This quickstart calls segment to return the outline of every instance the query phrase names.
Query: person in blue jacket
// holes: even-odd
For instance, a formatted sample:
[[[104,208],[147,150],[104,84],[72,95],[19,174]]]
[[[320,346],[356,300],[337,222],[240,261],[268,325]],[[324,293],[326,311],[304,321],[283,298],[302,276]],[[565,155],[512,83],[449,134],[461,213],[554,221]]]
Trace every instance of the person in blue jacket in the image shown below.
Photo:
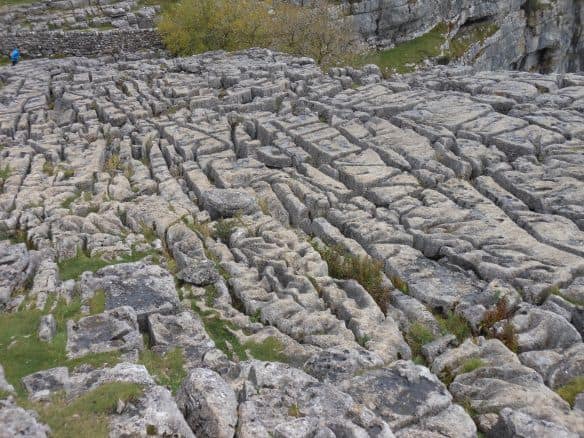
[[[14,66],[18,63],[20,56],[20,52],[18,48],[16,48],[11,52],[10,57],[12,64]]]

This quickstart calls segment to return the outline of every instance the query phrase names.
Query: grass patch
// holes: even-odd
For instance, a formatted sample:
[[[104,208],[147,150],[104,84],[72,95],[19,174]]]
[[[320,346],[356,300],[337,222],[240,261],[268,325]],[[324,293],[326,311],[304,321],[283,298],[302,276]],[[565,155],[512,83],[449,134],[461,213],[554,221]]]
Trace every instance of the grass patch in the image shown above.
[[[49,160],[45,160],[45,161],[42,168],[43,173],[44,173],[49,176],[53,176],[55,172],[55,168],[54,164],[50,161]]]
[[[471,327],[465,319],[458,315],[452,312],[448,312],[446,317],[439,315],[434,315],[444,335],[445,334],[450,333],[455,335],[460,342],[467,338],[471,336]]]
[[[234,324],[214,316],[203,318],[205,329],[208,334],[214,342],[216,347],[225,353],[232,360],[236,358],[240,360],[245,360],[247,357],[245,349],[241,344],[238,339],[231,331],[236,329]]]
[[[461,369],[461,373],[468,373],[473,371],[484,366],[486,366],[485,365],[484,361],[479,358],[470,358],[464,362]]]
[[[90,314],[93,315],[101,313],[105,311],[106,302],[106,298],[105,291],[100,289],[95,292],[93,297],[91,298],[89,302]]]
[[[213,307],[215,300],[217,297],[218,293],[217,288],[212,283],[211,285],[207,285],[205,288],[205,304],[209,307]]]
[[[446,40],[446,35],[447,29],[446,24],[440,23],[427,33],[419,37],[400,44],[393,48],[368,54],[363,58],[362,62],[377,64],[385,75],[390,75],[394,73],[407,73],[412,71],[425,60],[440,56],[441,52],[441,46]]]
[[[229,242],[230,237],[237,227],[239,221],[235,219],[225,220],[227,219],[219,219],[216,223],[214,227],[214,236],[220,239],[225,243]]]
[[[105,260],[100,257],[91,257],[81,251],[75,257],[58,263],[61,280],[77,279],[82,273],[87,271],[94,272],[106,266],[117,264],[136,262],[151,254],[150,252],[133,252],[132,254],[120,257],[115,260]]]
[[[61,203],[61,207],[67,209],[69,209],[72,204],[79,196],[80,195],[76,194],[68,197],[63,201]]]
[[[573,407],[576,399],[577,395],[584,392],[584,376],[580,376],[573,379],[565,385],[557,389],[556,392]]]
[[[435,340],[434,334],[424,325],[422,323],[416,322],[411,325],[407,333],[405,338],[409,345],[412,351],[412,356],[414,357],[418,356],[422,358],[421,353],[422,346]]]
[[[252,342],[247,342],[243,345],[255,359],[273,362],[283,362],[285,363],[289,361],[288,357],[282,353],[283,349],[283,345],[277,338],[270,336],[260,343]]]
[[[389,300],[390,290],[383,286],[383,263],[367,256],[361,257],[355,256],[348,253],[338,246],[330,247],[313,244],[314,249],[319,253],[328,266],[330,276],[335,278],[344,279],[354,279],[366,289],[384,313],[386,313]]]
[[[486,39],[494,34],[499,30],[499,26],[494,23],[488,22],[463,27],[450,42],[447,56],[451,59],[459,59],[469,50],[471,46],[477,43],[483,44]]]
[[[143,389],[140,385],[132,383],[112,382],[103,385],[79,397],[68,403],[63,395],[54,398],[50,404],[33,403],[31,407],[37,411],[42,421],[51,427],[52,436],[63,438],[92,437],[107,437],[109,424],[107,416],[114,413],[119,400],[125,403],[139,398],[143,393]]]
[[[9,164],[7,164],[3,167],[0,167],[0,179],[5,180],[11,176],[12,172],[12,170]]]
[[[288,415],[292,417],[298,418],[303,416],[301,413],[299,408],[297,404],[295,403],[291,405],[288,410]]]
[[[64,365],[71,369],[80,364],[85,363],[97,366],[107,363],[112,364],[117,363],[120,354],[114,352],[91,355],[72,360],[67,359],[65,347],[66,343],[66,321],[70,319],[76,319],[80,317],[81,302],[77,299],[68,304],[60,301],[53,312],[57,326],[57,333],[51,342],[43,342],[38,339],[37,333],[41,318],[45,312],[36,309],[10,313],[0,314],[0,362],[4,367],[6,378],[15,388],[18,394],[24,396],[25,390],[21,383],[21,378],[35,372]]]
[[[140,363],[144,365],[148,370],[150,374],[154,376],[158,384],[168,387],[175,394],[187,374],[184,368],[184,357],[182,349],[176,348],[162,355],[150,350],[145,350],[140,353]]]

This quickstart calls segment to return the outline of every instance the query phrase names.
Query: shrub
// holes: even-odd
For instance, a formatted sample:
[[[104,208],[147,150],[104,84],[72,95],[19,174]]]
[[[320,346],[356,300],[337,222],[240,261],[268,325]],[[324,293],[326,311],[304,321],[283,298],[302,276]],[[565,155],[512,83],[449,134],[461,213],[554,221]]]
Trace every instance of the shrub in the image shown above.
[[[319,0],[303,7],[283,2],[275,2],[271,4],[257,0],[184,0],[168,8],[163,14],[158,27],[167,48],[174,54],[184,56],[212,50],[239,50],[254,47],[267,47],[293,54],[313,57],[320,64],[329,65],[341,63],[354,53],[356,35],[352,27],[343,21],[324,0]]]

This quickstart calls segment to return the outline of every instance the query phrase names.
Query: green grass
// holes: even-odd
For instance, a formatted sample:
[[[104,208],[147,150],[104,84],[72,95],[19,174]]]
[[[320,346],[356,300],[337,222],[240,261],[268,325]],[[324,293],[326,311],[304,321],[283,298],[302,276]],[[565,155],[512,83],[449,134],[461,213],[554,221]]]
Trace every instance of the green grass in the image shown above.
[[[389,301],[390,290],[383,285],[383,263],[368,256],[360,257],[352,255],[339,246],[321,246],[313,242],[313,247],[321,256],[328,266],[330,276],[335,278],[344,279],[354,279],[366,289],[385,314]]]
[[[155,377],[157,383],[167,387],[175,394],[187,374],[184,368],[184,357],[182,349],[176,348],[162,355],[150,350],[143,350],[140,355],[140,361],[148,370],[151,375]]]
[[[445,23],[440,23],[427,33],[415,39],[402,43],[391,49],[367,54],[361,62],[377,64],[385,74],[398,73],[406,73],[414,71],[416,66],[421,64],[424,60],[440,56],[440,47],[445,42],[447,29]]]
[[[119,400],[125,403],[139,398],[143,393],[143,389],[138,383],[112,382],[103,385],[89,392],[84,394],[68,403],[63,395],[53,398],[52,403],[31,403],[27,406],[38,412],[41,420],[51,428],[51,436],[62,438],[95,437],[107,437],[109,433],[108,429],[109,425],[108,416],[114,413]]]
[[[90,310],[90,314],[93,315],[101,313],[105,311],[106,302],[106,298],[105,291],[100,289],[95,292],[94,296],[90,299],[89,304]]]
[[[64,201],[61,202],[61,207],[64,208],[69,209],[71,205],[75,200],[79,198],[79,195],[77,194],[67,197]]]
[[[4,168],[0,167],[0,179],[5,180],[11,176],[12,172],[11,168],[9,164],[7,164],[3,167]]]
[[[246,342],[244,346],[254,358],[265,361],[276,362],[282,362],[286,363],[290,360],[286,355],[282,353],[283,349],[283,345],[277,338],[270,336],[260,343],[250,342]]]
[[[267,337],[262,343],[251,342],[247,342],[242,345],[237,336],[231,332],[238,329],[231,321],[222,320],[217,314],[214,310],[202,311],[194,301],[192,305],[193,310],[198,313],[202,320],[206,331],[209,336],[214,342],[216,347],[222,351],[231,359],[247,360],[248,356],[247,352],[254,358],[260,360],[269,361],[288,362],[289,358],[283,353],[283,345],[274,337]],[[232,345],[230,349],[228,345]]]
[[[450,59],[460,59],[470,48],[470,47],[476,43],[482,44],[487,38],[491,36],[499,30],[499,26],[493,23],[485,22],[463,28],[457,34],[450,42],[449,49],[447,55]]]
[[[465,319],[458,315],[452,312],[448,312],[446,317],[439,315],[434,315],[440,327],[443,334],[447,334],[450,333],[455,335],[460,342],[467,338],[471,336],[471,327]]]
[[[567,384],[557,389],[556,392],[573,407],[576,399],[577,395],[584,392],[584,376],[580,376],[573,379]]]
[[[107,363],[112,364],[117,362],[119,358],[119,353],[102,353],[69,360],[66,355],[66,321],[70,319],[78,319],[81,315],[80,311],[81,303],[77,298],[68,305],[60,301],[53,312],[57,325],[57,333],[51,342],[43,342],[38,339],[37,333],[41,318],[44,312],[40,310],[23,310],[18,312],[0,314],[0,363],[4,368],[7,380],[13,385],[19,395],[23,395],[25,390],[21,383],[21,378],[35,372],[64,365],[71,369],[82,363],[87,363],[97,366]]]
[[[151,253],[147,252],[134,252],[129,255],[123,256],[115,260],[105,260],[99,257],[91,257],[80,251],[76,257],[58,263],[61,280],[77,279],[82,273],[87,271],[94,272],[106,266],[117,264],[135,262],[141,260]]]
[[[485,366],[485,363],[479,358],[470,358],[464,362],[461,368],[461,373],[468,373]]]
[[[218,292],[215,286],[213,285],[208,285],[204,288],[205,290],[205,304],[209,307],[213,307],[215,300],[217,297]]]
[[[229,242],[230,236],[235,230],[238,224],[238,221],[234,219],[227,220],[225,219],[219,219],[216,223],[214,227],[214,236],[221,239],[225,243]]]
[[[422,346],[435,340],[435,337],[431,331],[424,325],[422,323],[416,322],[411,325],[406,335],[406,340],[410,346],[412,353],[412,357],[421,357],[421,350]]]

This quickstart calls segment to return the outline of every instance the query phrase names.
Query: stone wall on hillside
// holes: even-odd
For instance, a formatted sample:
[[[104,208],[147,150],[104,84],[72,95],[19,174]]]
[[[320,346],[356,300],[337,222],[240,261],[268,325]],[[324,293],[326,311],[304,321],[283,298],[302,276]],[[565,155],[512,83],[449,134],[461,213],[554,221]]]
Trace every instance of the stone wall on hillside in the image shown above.
[[[0,52],[6,54],[15,47],[19,47],[23,55],[31,57],[64,56],[95,56],[116,54],[126,52],[133,52],[149,50],[162,51],[163,45],[159,35],[155,29],[125,29],[121,30],[95,31],[39,31],[21,32],[10,34],[0,34]]]

